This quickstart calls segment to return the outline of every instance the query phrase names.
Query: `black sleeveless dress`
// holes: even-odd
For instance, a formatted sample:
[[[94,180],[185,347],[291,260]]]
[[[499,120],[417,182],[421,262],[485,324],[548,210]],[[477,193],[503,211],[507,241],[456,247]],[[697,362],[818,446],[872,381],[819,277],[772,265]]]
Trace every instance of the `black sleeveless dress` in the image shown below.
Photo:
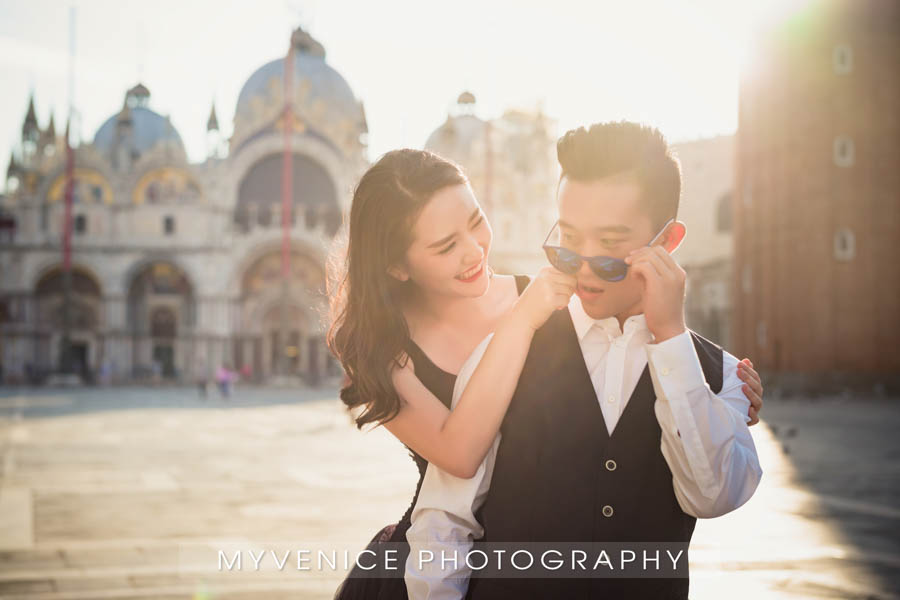
[[[366,547],[377,555],[377,560],[368,555],[362,555],[361,561],[368,565],[371,561],[383,567],[384,563],[381,552],[385,549],[397,550],[393,564],[398,566],[397,571],[386,575],[383,570],[374,569],[367,571],[355,566],[337,589],[333,600],[408,600],[403,571],[409,549],[406,534],[411,524],[410,517],[418,497],[428,463],[425,459],[407,447],[418,469],[419,477],[414,496],[409,507],[398,522],[384,527],[373,537]],[[419,346],[410,340],[408,352],[414,363],[417,377],[437,398],[449,408],[456,379],[456,375],[443,371],[432,362]],[[531,280],[525,275],[514,275],[519,296]]]

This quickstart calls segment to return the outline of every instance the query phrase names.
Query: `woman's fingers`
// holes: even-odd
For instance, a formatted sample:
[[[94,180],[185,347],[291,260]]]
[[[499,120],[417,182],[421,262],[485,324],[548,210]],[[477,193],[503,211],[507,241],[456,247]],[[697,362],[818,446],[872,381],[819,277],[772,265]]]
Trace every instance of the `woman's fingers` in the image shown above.
[[[748,426],[756,425],[759,421],[758,411],[755,409],[751,407],[749,413],[748,413],[751,419],[749,423],[748,422]]]
[[[741,378],[750,389],[755,393],[761,397],[763,393],[763,388],[760,380],[751,376],[753,375],[749,373],[745,373]]]
[[[752,380],[759,383],[761,386],[761,378],[758,373],[753,368],[748,366],[743,361],[738,365],[739,373],[742,377],[740,378],[747,380]]]
[[[547,280],[553,284],[574,286],[577,280],[575,276],[566,274],[564,273],[558,272],[547,275]]]
[[[759,392],[751,386],[747,384],[742,385],[742,390],[747,397],[751,404],[751,408],[755,409],[757,411],[761,410],[762,406],[762,400],[760,392]]]

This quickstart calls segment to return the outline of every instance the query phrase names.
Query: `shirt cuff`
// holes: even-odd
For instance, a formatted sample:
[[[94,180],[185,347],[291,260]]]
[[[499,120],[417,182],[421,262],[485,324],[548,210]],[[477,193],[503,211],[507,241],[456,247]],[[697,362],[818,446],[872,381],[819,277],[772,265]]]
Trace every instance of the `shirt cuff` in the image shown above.
[[[685,395],[692,390],[706,385],[706,380],[689,331],[685,329],[683,333],[658,343],[645,345],[648,359],[652,364],[659,382],[665,389],[675,393]]]

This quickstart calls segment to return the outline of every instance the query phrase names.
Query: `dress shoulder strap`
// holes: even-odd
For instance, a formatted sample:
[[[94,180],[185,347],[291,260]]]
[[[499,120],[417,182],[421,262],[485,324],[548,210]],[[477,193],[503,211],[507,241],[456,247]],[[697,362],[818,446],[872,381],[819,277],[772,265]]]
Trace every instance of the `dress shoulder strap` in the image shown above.
[[[518,295],[521,295],[524,290],[530,282],[530,277],[527,275],[514,275],[516,283]]]

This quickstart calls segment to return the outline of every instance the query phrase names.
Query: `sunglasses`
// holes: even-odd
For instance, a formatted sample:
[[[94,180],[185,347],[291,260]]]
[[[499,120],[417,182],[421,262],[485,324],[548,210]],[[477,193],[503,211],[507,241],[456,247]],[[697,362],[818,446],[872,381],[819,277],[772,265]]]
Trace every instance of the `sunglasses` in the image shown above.
[[[561,246],[546,244],[553,232],[557,230],[560,224],[556,222],[542,245],[550,263],[561,272],[572,275],[578,272],[583,262],[587,262],[593,273],[605,281],[615,282],[623,280],[627,273],[628,265],[623,259],[605,256],[585,257],[567,248]],[[670,219],[646,246],[652,246],[666,228],[675,219]]]

